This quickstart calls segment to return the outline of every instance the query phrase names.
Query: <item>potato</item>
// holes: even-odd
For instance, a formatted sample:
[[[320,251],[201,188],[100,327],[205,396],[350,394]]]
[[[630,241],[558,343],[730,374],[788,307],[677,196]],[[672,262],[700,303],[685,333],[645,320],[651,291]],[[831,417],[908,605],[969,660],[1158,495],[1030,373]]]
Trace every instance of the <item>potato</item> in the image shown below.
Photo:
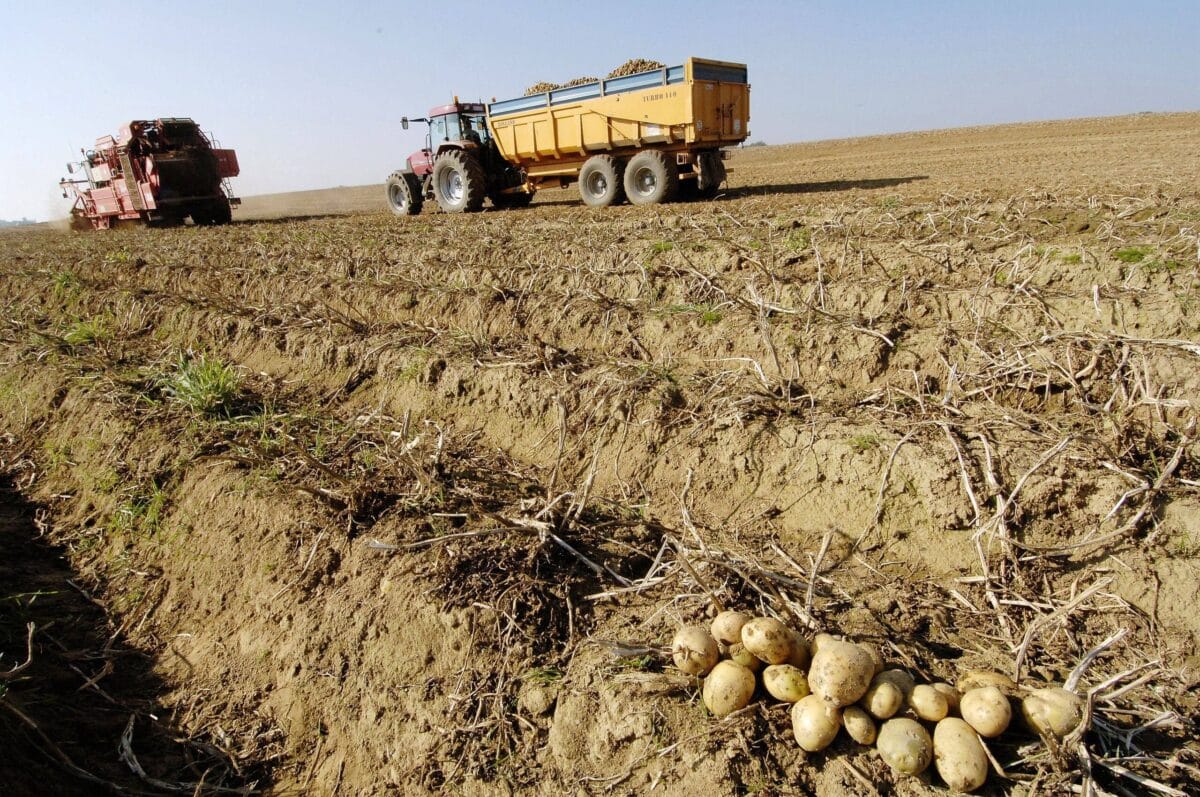
[[[718,614],[711,624],[711,634],[717,641],[726,645],[730,645],[741,642],[741,628],[752,618],[748,615],[739,611],[727,610]]]
[[[879,679],[893,683],[900,689],[906,702],[915,686],[915,679],[910,674],[903,670],[897,669],[887,669],[875,676]]]
[[[755,689],[756,681],[754,673],[749,669],[731,661],[721,661],[716,665],[705,679],[702,692],[703,701],[714,716],[723,717],[748,705]]]
[[[948,710],[948,705],[945,697],[930,685],[923,684],[915,686],[908,699],[908,705],[912,709],[919,719],[931,722],[938,722],[947,716]]]
[[[933,735],[933,749],[937,772],[950,789],[957,792],[971,792],[983,785],[987,777],[989,762],[983,745],[974,729],[962,719],[946,718],[937,723]]]
[[[1006,730],[1011,721],[1012,711],[1008,698],[997,686],[987,686],[970,690],[962,696],[960,706],[961,716],[978,734],[986,738],[995,738]]]
[[[763,686],[771,696],[783,702],[794,703],[810,694],[810,689],[804,671],[790,664],[786,664],[770,665],[763,670],[762,677]]]
[[[906,718],[894,718],[885,722],[879,731],[876,743],[876,748],[885,762],[897,772],[910,775],[916,775],[928,768],[932,755],[932,741],[927,731],[919,722]]]
[[[710,671],[719,659],[719,650],[716,640],[709,634],[708,630],[700,626],[689,626],[680,629],[676,634],[672,643],[672,657],[676,667],[687,674],[701,676]]]
[[[728,659],[748,668],[753,672],[757,673],[763,665],[762,661],[745,649],[744,645],[739,642],[731,645],[728,650]]]
[[[905,700],[903,690],[891,680],[882,679],[877,675],[873,680],[864,696],[860,699],[859,704],[873,717],[880,720],[890,719],[904,704]]]
[[[1036,690],[1025,697],[1022,702],[1022,713],[1029,726],[1041,735],[1052,736],[1060,740],[1072,732],[1082,720],[1085,701],[1077,695],[1061,687],[1048,687]]]
[[[748,651],[768,664],[781,664],[787,661],[791,653],[792,632],[784,624],[773,618],[765,617],[757,617],[744,624],[741,630],[741,641]]]
[[[816,752],[829,746],[835,738],[841,725],[841,711],[831,706],[815,695],[809,695],[792,705],[791,714],[794,737],[801,748],[809,752]]]
[[[821,645],[828,641],[840,641],[838,638],[828,633],[822,632],[815,634],[810,643],[810,655],[815,656]]]
[[[936,682],[930,685],[941,694],[946,699],[948,708],[948,715],[956,715],[959,711],[961,697],[959,693],[954,687],[947,683],[943,682]]]
[[[809,642],[793,630],[791,633],[791,648],[789,657],[786,663],[806,671],[811,661],[811,652]]]
[[[1005,694],[1014,697],[1020,689],[1017,685],[1009,676],[993,671],[969,671],[959,678],[956,684],[958,691],[963,694],[974,689],[991,686],[995,687]]]
[[[865,650],[871,657],[874,663],[872,675],[873,676],[883,671],[885,666],[882,654],[877,646],[871,643],[860,642],[856,643]]]
[[[848,642],[830,640],[822,643],[813,658],[808,678],[811,691],[831,705],[839,708],[853,703],[863,696],[870,685],[874,669],[874,660],[861,646]]]
[[[849,736],[860,744],[867,745],[874,743],[877,735],[876,726],[870,715],[858,705],[846,707],[842,713],[842,722]]]

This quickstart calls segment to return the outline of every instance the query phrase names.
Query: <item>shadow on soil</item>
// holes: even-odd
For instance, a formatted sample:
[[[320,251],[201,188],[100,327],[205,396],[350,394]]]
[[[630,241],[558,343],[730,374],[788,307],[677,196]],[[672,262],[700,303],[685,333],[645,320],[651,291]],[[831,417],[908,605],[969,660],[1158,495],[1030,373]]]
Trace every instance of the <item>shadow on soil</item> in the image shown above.
[[[844,191],[857,189],[868,190],[894,187],[917,181],[930,179],[926,174],[913,176],[857,180],[841,180],[810,183],[778,184],[732,188],[723,193],[724,197],[733,198],[748,196],[778,194],[821,193]]]
[[[103,608],[86,594],[62,553],[37,535],[34,506],[23,500],[6,476],[0,475],[0,650],[0,791],[6,795],[168,794],[183,793],[202,795],[268,781],[262,767],[237,763],[211,745],[190,739],[172,724],[155,700],[165,689],[146,657],[126,645],[121,629],[113,629]],[[123,741],[132,718],[128,747],[149,778],[141,781],[122,758]],[[28,666],[13,673],[27,658],[27,624],[35,626]]]

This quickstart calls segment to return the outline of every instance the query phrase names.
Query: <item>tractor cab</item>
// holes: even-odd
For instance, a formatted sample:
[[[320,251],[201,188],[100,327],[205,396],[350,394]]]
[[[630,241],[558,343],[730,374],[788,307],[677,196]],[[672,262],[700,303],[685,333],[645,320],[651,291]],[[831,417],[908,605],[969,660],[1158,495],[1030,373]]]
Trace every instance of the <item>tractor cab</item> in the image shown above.
[[[485,105],[475,103],[459,103],[455,97],[455,103],[431,108],[428,117],[414,119],[402,118],[401,123],[403,129],[408,129],[410,122],[428,122],[428,129],[424,148],[410,157],[409,162],[413,173],[419,176],[429,174],[438,155],[446,148],[472,149],[477,146],[486,148],[492,141],[487,125]]]

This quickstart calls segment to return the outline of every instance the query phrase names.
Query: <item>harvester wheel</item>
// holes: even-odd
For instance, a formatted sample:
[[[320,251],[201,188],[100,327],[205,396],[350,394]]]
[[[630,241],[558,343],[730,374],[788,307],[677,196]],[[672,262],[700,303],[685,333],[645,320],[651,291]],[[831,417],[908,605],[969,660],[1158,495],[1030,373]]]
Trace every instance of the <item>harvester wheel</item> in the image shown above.
[[[633,157],[626,167],[623,180],[626,195],[631,203],[637,205],[654,204],[669,201],[676,196],[679,184],[678,172],[668,155],[656,150],[644,150]]]
[[[199,226],[208,226],[215,223],[212,206],[208,203],[193,205],[189,214],[191,217],[194,225]]]
[[[579,192],[584,203],[592,207],[604,207],[621,202],[625,195],[621,163],[609,155],[594,155],[586,161],[579,174],[578,180]]]
[[[228,200],[222,199],[212,201],[210,212],[210,223],[217,225],[225,225],[231,223],[232,219],[232,208]]]
[[[394,172],[388,179],[386,185],[386,194],[388,206],[395,215],[415,215],[421,212],[423,199],[417,179],[412,173],[400,172]]]
[[[443,211],[452,213],[463,212],[474,212],[481,209],[486,195],[485,177],[482,167],[472,155],[462,150],[451,150],[438,157],[433,169],[432,178],[435,198]]]

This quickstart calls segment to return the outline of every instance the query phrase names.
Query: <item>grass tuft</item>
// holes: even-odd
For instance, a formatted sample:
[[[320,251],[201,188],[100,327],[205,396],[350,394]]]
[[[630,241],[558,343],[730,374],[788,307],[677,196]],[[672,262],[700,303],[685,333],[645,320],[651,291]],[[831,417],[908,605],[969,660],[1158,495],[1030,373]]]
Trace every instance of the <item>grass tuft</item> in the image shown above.
[[[216,414],[229,409],[239,392],[240,381],[236,368],[202,354],[194,358],[180,357],[174,372],[163,379],[162,388],[166,395],[198,414]]]

